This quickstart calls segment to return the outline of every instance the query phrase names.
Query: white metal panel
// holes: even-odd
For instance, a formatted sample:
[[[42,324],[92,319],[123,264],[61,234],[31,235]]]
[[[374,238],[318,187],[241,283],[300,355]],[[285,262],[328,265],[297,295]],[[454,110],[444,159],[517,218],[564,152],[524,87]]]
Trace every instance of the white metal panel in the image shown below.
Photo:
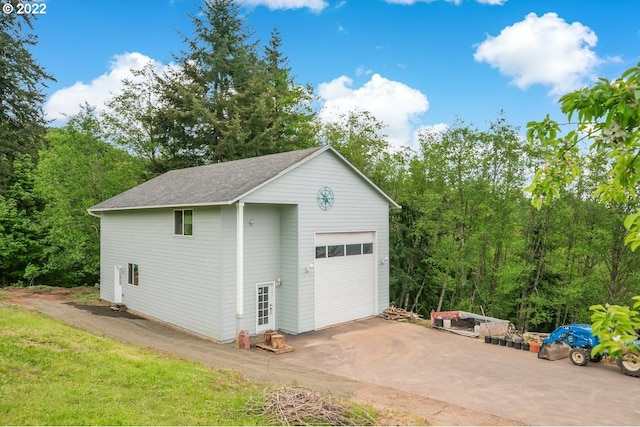
[[[373,232],[341,232],[337,233],[320,233],[316,234],[316,246],[321,245],[335,245],[339,244],[362,243],[373,242]]]
[[[376,295],[377,285],[375,277],[375,234],[371,232],[356,232],[352,233],[316,233],[316,246],[364,243],[374,243],[374,251],[370,254],[330,257],[315,259],[315,328],[319,329],[336,324],[366,317],[376,314]]]

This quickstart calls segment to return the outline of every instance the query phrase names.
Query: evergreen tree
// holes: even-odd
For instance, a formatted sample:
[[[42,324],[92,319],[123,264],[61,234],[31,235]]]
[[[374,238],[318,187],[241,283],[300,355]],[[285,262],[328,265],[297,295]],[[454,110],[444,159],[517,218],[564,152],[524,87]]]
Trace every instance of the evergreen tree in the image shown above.
[[[31,33],[33,29],[32,16],[13,14],[3,14],[0,20],[0,194],[4,194],[13,181],[13,162],[26,153],[36,160],[45,130],[45,121],[42,109],[44,98],[42,89],[46,81],[53,79],[33,58],[29,49],[37,44],[37,37]]]
[[[164,105],[161,112],[162,122],[167,128],[165,148],[170,157],[184,156],[187,163],[195,164],[228,160],[241,156],[242,146],[246,141],[241,134],[231,132],[234,121],[239,119],[236,98],[248,87],[251,77],[257,73],[258,59],[255,42],[250,42],[251,34],[245,24],[245,18],[240,15],[240,6],[232,0],[206,0],[197,15],[191,15],[195,35],[191,39],[184,37],[187,48],[176,59],[179,67],[161,80]]]
[[[269,42],[264,49],[263,59],[260,63],[261,67],[248,84],[247,91],[243,92],[239,100],[240,110],[251,132],[248,138],[254,155],[261,155],[309,147],[313,144],[313,121],[314,115],[311,110],[310,102],[312,97],[312,89],[308,86],[303,86],[296,83],[288,65],[288,61],[281,52],[282,40],[278,30],[274,27]]]
[[[280,50],[282,42],[278,31],[274,30],[262,58],[258,53],[258,41],[251,41],[252,34],[240,12],[240,5],[232,0],[206,0],[199,14],[192,16],[194,37],[185,39],[187,48],[176,59],[179,66],[158,78],[161,95],[156,120],[161,150],[167,169],[216,162],[280,152],[312,145],[311,131],[313,115],[310,109],[311,89],[307,87],[296,84],[287,65],[287,61]]]

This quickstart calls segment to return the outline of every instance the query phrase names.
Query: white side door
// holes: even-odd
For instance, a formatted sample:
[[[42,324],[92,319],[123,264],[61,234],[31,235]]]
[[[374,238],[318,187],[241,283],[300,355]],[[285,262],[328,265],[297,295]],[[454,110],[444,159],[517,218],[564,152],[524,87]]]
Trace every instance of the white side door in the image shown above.
[[[256,333],[271,329],[275,329],[275,282],[268,282],[264,283],[260,283],[256,285]]]
[[[123,290],[122,292],[121,277],[121,271],[122,267],[117,265],[114,268],[114,303],[119,304],[123,303],[122,302],[122,296]]]

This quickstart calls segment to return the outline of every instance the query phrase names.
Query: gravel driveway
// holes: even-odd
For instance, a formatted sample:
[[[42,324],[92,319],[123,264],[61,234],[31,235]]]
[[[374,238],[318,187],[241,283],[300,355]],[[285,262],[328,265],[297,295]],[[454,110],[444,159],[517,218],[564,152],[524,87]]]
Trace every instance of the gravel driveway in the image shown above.
[[[260,349],[240,350],[231,345],[222,345],[125,312],[112,312],[108,307],[85,305],[65,301],[30,298],[23,301],[29,307],[83,329],[126,342],[154,348],[204,363],[214,368],[240,370],[250,379],[275,383],[295,383],[381,407],[407,410],[424,417],[432,425],[640,425],[640,379],[623,375],[614,364],[597,363],[582,367],[573,366],[568,359],[552,362],[538,359],[534,353],[486,344],[482,341],[415,325],[373,318],[286,338],[286,343],[294,346],[295,352],[276,355]]]
[[[435,399],[392,388],[364,382],[294,363],[285,362],[282,357],[261,349],[241,350],[230,344],[222,345],[176,329],[155,321],[146,319],[127,312],[113,312],[107,306],[85,305],[49,297],[21,298],[14,297],[9,298],[10,303],[21,305],[90,332],[128,343],[152,348],[204,363],[215,369],[229,369],[243,372],[249,379],[278,384],[296,384],[350,399],[356,402],[371,404],[378,408],[408,411],[418,416],[407,417],[401,413],[393,412],[381,420],[383,424],[397,425],[414,424],[420,419],[431,425],[522,425],[520,422]],[[293,337],[287,337],[287,342]]]
[[[533,425],[640,425],[640,379],[624,375],[614,363],[591,363],[584,367],[575,366],[567,359],[552,361],[538,359],[534,353],[488,344],[482,340],[464,337],[449,332],[373,318],[312,333],[288,338],[288,343],[295,347],[297,351],[281,356],[281,360],[368,383],[382,385],[414,394],[439,400]]]

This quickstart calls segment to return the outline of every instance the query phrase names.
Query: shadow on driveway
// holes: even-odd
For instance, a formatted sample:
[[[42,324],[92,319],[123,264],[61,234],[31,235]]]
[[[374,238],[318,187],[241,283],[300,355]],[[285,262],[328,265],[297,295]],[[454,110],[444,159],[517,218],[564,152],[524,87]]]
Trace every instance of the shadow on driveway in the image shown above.
[[[127,311],[115,311],[110,308],[110,306],[94,305],[89,305],[72,302],[64,302],[63,304],[67,305],[73,308],[86,311],[92,315],[118,318],[133,319],[142,319],[142,317],[138,316]]]

